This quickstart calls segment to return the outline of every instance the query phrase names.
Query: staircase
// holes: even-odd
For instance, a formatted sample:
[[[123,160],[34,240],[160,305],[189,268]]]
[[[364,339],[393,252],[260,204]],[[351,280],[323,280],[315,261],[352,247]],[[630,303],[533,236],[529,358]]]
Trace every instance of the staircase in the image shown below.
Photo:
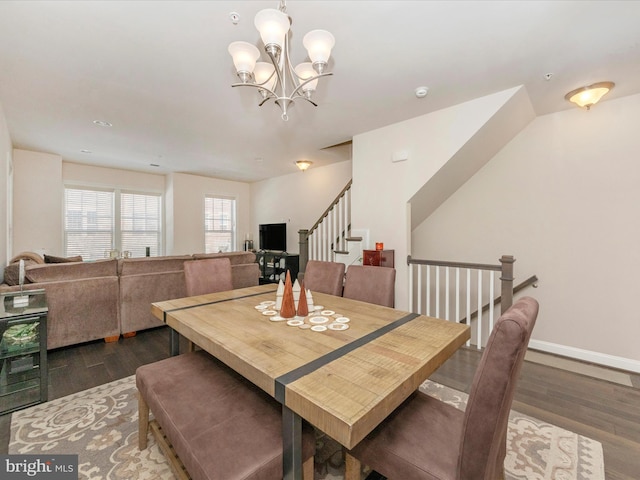
[[[347,267],[352,264],[361,263],[363,247],[368,245],[369,233],[365,230],[351,231],[351,191],[352,181],[351,179],[336,197],[314,225],[308,230],[303,229],[299,230],[300,272],[304,271],[308,260],[332,261],[344,263]]]

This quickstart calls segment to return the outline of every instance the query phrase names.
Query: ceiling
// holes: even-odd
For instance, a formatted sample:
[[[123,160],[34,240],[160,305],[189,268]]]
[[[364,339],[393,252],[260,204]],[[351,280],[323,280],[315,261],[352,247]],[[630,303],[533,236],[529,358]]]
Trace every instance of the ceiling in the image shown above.
[[[640,1],[326,1],[288,0],[287,13],[292,17],[291,56],[294,64],[304,60],[303,35],[316,27],[331,31],[337,40],[328,69],[335,74],[320,81],[314,97],[318,107],[299,100],[290,111],[290,121],[281,121],[279,109],[271,101],[258,108],[258,94],[254,88],[231,88],[237,78],[227,47],[232,41],[244,40],[258,45],[259,37],[252,19],[262,8],[277,8],[279,1],[5,1],[0,1],[0,98],[14,147],[61,155],[66,161],[155,173],[181,172],[249,182],[296,172],[295,160],[310,159],[315,167],[351,159],[350,141],[354,135],[523,84],[538,115],[575,108],[564,99],[565,93],[580,86],[609,79],[617,85],[604,100],[640,93]],[[430,88],[426,97],[418,100],[413,92],[421,85]],[[237,26],[228,17],[232,11],[241,15]],[[109,121],[113,127],[98,127],[93,120]]]

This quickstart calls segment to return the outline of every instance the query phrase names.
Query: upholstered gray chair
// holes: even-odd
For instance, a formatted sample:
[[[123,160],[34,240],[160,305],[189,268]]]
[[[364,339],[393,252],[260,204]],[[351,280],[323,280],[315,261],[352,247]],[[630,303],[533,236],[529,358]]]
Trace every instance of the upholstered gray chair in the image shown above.
[[[232,273],[232,268],[229,258],[220,258],[193,260],[184,262],[185,283],[187,296],[194,296],[230,290],[233,290]],[[195,348],[193,342],[187,341],[187,351],[192,352]]]
[[[231,264],[229,258],[212,258],[214,259],[191,260],[185,262],[184,264],[186,291],[188,296],[194,296],[223,291],[232,290],[233,289]]]
[[[309,260],[306,265],[303,279],[305,288],[313,292],[325,293],[336,296],[342,295],[344,281],[345,267],[344,263],[324,261]]]
[[[467,406],[465,412],[417,391],[350,452],[347,452],[345,480],[359,479],[361,462],[390,479],[413,480],[494,480],[503,478],[508,419],[516,385],[527,347],[538,314],[538,302],[532,298],[524,297],[515,303],[497,322],[490,336],[472,383]]]
[[[395,280],[396,272],[394,268],[373,266],[367,266],[351,265],[347,270],[346,274],[343,297],[380,305],[390,307],[394,307],[395,287]]]

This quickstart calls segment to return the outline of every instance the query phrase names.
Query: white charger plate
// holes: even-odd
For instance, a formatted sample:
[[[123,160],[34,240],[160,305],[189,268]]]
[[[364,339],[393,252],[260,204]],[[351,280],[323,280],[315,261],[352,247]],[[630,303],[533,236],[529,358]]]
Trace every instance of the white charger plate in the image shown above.
[[[315,316],[309,318],[309,322],[312,324],[323,324],[328,322],[329,320],[328,318],[321,316]]]
[[[349,328],[349,325],[344,323],[331,323],[333,324],[329,324],[328,327],[330,330],[334,330],[338,331],[345,330]]]

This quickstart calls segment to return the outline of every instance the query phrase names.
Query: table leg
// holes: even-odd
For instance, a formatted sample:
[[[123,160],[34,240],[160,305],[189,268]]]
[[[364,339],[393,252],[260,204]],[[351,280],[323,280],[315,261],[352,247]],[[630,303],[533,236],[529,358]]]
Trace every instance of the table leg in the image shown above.
[[[284,480],[302,480],[302,418],[284,405],[282,407],[283,437],[283,476]]]
[[[170,354],[171,356],[175,356],[179,354],[179,343],[180,337],[179,333],[172,328],[170,330]]]

